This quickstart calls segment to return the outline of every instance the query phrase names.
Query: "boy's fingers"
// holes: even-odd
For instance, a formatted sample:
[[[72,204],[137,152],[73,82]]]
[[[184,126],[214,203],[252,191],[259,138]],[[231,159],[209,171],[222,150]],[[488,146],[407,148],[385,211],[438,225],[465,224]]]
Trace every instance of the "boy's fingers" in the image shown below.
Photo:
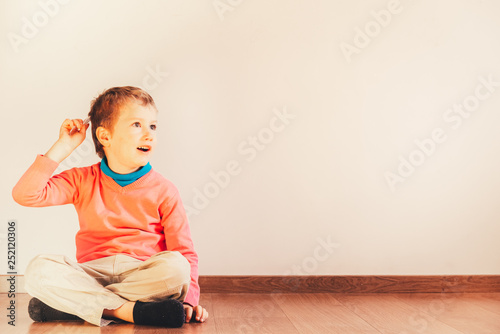
[[[196,320],[202,322],[203,322],[207,319],[208,315],[208,312],[202,306],[198,305],[195,309],[196,316]]]
[[[185,308],[186,316],[185,322],[190,322],[193,312],[193,308],[191,307],[187,307]]]
[[[186,318],[185,322],[190,322],[192,319],[194,314],[195,318],[194,320],[195,320],[199,322],[204,322],[208,317],[208,312],[202,306],[198,305],[194,307],[191,307],[187,305],[184,305],[185,310],[186,314]]]
[[[78,128],[78,131],[81,131],[82,129],[86,131],[90,125],[90,123],[89,122],[85,123],[84,124],[84,120],[78,119],[78,124],[79,124],[77,128]]]
[[[65,128],[71,128],[72,126],[72,120],[68,119],[64,120],[64,121],[62,125]]]
[[[68,119],[64,121],[61,127],[61,131],[60,129],[61,134],[64,133],[71,133],[71,131],[73,128],[73,124],[71,120]]]
[[[87,130],[87,129],[90,124],[88,123],[84,125],[84,124],[83,120],[79,119],[66,119],[63,124],[63,127],[67,130],[68,130],[70,135],[74,134],[76,132],[80,132],[82,129]]]
[[[198,314],[196,318],[197,321],[202,322],[205,320],[206,316],[206,310],[204,308],[200,308],[198,312]]]
[[[83,120],[79,119],[75,119],[74,121],[73,119],[74,124],[76,127],[79,132],[83,127]]]
[[[204,315],[204,311],[203,307],[202,307],[198,305],[197,307],[196,314],[197,314],[196,319],[198,321],[200,321],[204,318],[202,318]]]

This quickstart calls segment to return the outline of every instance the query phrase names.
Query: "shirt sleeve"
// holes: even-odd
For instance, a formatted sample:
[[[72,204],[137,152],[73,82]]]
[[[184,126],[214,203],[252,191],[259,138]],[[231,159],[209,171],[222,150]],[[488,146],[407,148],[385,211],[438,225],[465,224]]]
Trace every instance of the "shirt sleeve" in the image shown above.
[[[200,288],[198,282],[198,256],[194,249],[187,217],[178,191],[175,188],[175,193],[173,197],[169,199],[164,206],[162,211],[162,223],[164,230],[166,245],[166,249],[170,251],[178,251],[187,259],[191,266],[191,282],[184,303],[190,304],[192,306],[197,306],[199,302],[200,292]]]
[[[12,190],[13,199],[20,205],[32,207],[39,207],[68,204],[73,203],[76,193],[75,181],[72,173],[66,171],[54,176],[51,176],[60,164],[42,155],[38,155],[33,163],[23,175]]]

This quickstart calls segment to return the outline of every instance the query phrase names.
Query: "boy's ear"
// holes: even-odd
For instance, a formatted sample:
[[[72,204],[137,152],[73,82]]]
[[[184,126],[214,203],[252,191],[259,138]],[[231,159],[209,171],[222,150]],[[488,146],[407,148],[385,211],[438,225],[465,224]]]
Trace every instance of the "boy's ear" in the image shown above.
[[[96,130],[96,136],[99,141],[103,147],[108,147],[109,145],[110,138],[110,134],[108,130],[106,128],[102,127],[98,127]]]

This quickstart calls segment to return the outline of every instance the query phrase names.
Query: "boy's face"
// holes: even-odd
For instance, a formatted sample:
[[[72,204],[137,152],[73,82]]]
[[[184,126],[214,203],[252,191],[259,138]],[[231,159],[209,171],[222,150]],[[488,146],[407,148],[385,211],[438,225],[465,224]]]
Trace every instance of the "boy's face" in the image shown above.
[[[134,102],[130,102],[125,104],[121,107],[118,119],[116,120],[112,132],[102,128],[105,132],[106,136],[102,141],[105,153],[110,169],[117,173],[123,174],[132,173],[148,163],[151,155],[156,145],[157,110],[151,105],[144,106]]]

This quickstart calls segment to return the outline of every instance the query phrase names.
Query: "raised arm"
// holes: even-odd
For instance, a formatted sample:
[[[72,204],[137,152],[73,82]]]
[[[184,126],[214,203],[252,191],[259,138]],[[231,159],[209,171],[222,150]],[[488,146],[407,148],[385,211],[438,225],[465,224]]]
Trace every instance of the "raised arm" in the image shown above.
[[[34,162],[24,174],[13,189],[12,194],[14,200],[18,203],[25,206],[45,206],[65,204],[71,203],[74,195],[73,181],[70,176],[63,173],[51,178],[52,174],[56,169],[60,162],[72,153],[74,149],[82,143],[86,136],[85,131],[89,125],[84,125],[82,120],[70,120],[68,119],[63,122],[60,129],[59,138],[44,156],[39,155]],[[72,130],[76,126],[76,131]]]
[[[66,158],[85,140],[86,134],[86,130],[90,124],[85,125],[81,119],[66,119],[61,126],[59,133],[59,138],[49,150],[45,155],[47,157],[58,163],[62,162]]]

